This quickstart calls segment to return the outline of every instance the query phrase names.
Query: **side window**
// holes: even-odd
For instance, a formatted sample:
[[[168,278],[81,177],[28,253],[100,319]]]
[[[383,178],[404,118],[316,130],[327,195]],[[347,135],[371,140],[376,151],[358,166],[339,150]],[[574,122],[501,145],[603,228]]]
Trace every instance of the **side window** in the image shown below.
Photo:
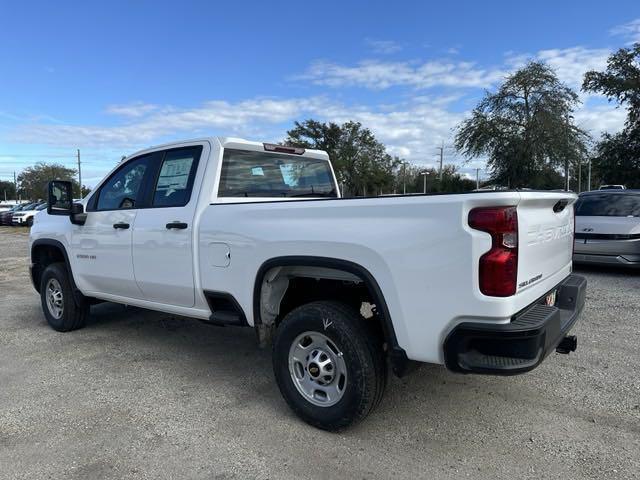
[[[189,202],[194,179],[202,147],[192,147],[172,150],[167,151],[162,162],[154,190],[152,206],[156,207],[177,207],[186,205]]]
[[[98,193],[97,210],[111,210],[136,208],[141,203],[143,194],[142,190],[144,176],[149,168],[149,162],[150,156],[147,155],[128,162],[113,174],[101,188]]]

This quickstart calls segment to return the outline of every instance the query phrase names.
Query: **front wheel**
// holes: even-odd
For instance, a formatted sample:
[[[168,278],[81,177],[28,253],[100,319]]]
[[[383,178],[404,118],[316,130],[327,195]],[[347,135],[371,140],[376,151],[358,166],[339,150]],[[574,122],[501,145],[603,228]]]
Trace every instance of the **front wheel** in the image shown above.
[[[284,398],[295,413],[308,423],[319,428],[333,431],[342,429],[367,416],[381,399],[386,383],[386,369],[381,340],[358,313],[347,305],[338,302],[320,301],[300,306],[287,314],[278,328],[273,346],[273,367],[277,383]]]
[[[89,307],[85,301],[78,302],[74,294],[66,267],[63,263],[55,263],[46,267],[41,277],[40,289],[42,308],[48,324],[56,331],[65,332],[81,328],[84,324],[89,311]]]

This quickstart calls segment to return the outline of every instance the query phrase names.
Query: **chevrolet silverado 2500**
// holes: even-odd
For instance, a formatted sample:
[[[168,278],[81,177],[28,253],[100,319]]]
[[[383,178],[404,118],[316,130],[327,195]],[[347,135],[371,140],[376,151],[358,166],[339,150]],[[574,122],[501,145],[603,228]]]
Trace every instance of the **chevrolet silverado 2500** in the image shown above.
[[[381,399],[389,369],[400,376],[419,362],[442,364],[454,372],[509,375],[532,370],[553,350],[566,353],[575,349],[575,337],[566,336],[584,307],[586,279],[572,274],[572,256],[575,194],[560,192],[507,191],[342,199],[328,155],[321,151],[217,137],[150,148],[122,160],[81,203],[73,203],[69,182],[50,181],[48,210],[37,216],[30,234],[31,276],[49,326],[60,332],[81,328],[94,302],[111,301],[194,318],[215,324],[253,327],[262,346],[271,343],[275,381],[288,404],[302,419],[320,428],[338,430],[366,416]]]

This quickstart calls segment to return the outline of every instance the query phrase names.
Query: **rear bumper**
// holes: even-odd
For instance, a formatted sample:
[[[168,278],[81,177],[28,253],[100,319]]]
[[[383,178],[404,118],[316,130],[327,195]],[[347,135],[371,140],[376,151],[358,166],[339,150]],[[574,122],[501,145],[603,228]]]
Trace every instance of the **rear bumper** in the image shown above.
[[[573,261],[577,263],[600,265],[632,266],[640,266],[640,239],[576,239],[574,243],[574,250]]]
[[[469,322],[460,324],[448,335],[444,345],[445,364],[448,369],[462,373],[474,373],[504,375],[512,375],[527,372],[538,366],[550,352],[554,350],[573,326],[581,313],[585,302],[587,281],[583,276],[571,275],[553,289],[558,291],[555,306],[545,306],[543,297],[514,316],[510,323],[497,325]]]
[[[580,264],[591,265],[600,265],[619,266],[640,268],[640,255],[615,255],[591,254],[575,253],[573,256],[573,262]]]

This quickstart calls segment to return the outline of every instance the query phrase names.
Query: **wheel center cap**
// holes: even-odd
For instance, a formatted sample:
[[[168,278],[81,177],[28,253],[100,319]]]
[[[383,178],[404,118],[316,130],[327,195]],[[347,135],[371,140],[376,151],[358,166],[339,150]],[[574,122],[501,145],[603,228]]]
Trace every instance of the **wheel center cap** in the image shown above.
[[[316,377],[318,376],[320,372],[320,368],[315,363],[311,363],[308,368],[308,370],[311,376],[315,378]]]

